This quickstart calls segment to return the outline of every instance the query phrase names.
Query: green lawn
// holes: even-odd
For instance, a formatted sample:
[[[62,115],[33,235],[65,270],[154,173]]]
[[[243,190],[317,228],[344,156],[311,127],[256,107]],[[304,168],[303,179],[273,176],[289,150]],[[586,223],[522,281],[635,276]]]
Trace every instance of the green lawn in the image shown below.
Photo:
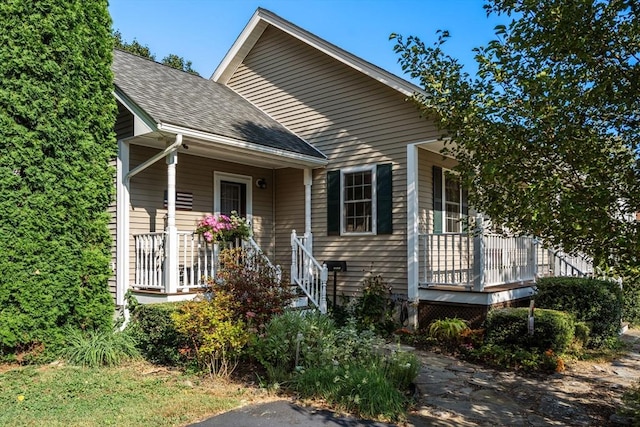
[[[266,393],[224,380],[217,380],[188,375],[136,361],[125,368],[84,368],[61,365],[14,367],[0,366],[0,425],[23,426],[101,426],[110,425],[143,426],[179,426],[202,419],[210,415],[228,410],[251,401],[267,399]]]

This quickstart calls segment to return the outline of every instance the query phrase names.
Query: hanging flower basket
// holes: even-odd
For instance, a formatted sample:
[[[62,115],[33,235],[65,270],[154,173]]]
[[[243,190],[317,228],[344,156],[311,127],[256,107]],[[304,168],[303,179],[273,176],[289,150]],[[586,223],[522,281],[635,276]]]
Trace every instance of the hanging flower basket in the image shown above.
[[[230,216],[222,214],[218,215],[207,215],[198,222],[195,232],[208,242],[231,242],[237,239],[245,240],[251,237],[252,232],[249,224],[245,218],[238,216],[237,212],[233,211]]]

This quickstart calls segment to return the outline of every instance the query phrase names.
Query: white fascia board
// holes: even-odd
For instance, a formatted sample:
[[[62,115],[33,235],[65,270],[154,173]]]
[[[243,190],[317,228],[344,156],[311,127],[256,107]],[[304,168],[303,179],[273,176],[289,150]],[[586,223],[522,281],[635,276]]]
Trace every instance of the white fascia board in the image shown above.
[[[259,25],[262,20],[260,16],[260,8],[253,15],[212,75],[209,79],[226,85],[230,77],[247,54],[251,49],[266,27],[266,24]]]
[[[156,123],[144,110],[139,107],[132,101],[121,91],[116,86],[114,93],[115,99],[127,108],[134,116],[134,136],[142,135],[156,131],[158,129]]]
[[[220,83],[226,84],[235,68],[227,70],[234,61],[240,62],[243,58],[236,58],[246,43],[250,42],[243,56],[247,53],[266,27],[260,23],[265,22],[285,32],[320,51],[356,70],[375,79],[408,97],[412,96],[417,93],[427,95],[421,88],[338,47],[291,23],[264,9],[259,8],[254,14],[251,19],[212,76],[211,79]]]
[[[181,134],[188,137],[224,145],[228,147],[252,151],[265,156],[273,158],[277,161],[277,158],[286,158],[306,166],[315,167],[325,166],[329,163],[325,157],[323,159],[264,146],[248,142],[209,133],[164,123],[158,123],[158,130],[174,134]]]

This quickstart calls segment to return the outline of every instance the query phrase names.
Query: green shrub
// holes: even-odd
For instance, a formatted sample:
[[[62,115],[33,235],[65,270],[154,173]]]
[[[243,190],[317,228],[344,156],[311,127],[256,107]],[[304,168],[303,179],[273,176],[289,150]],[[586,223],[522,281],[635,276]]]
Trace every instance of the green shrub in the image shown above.
[[[62,353],[63,358],[71,364],[90,367],[107,366],[117,366],[124,362],[138,357],[139,353],[136,347],[134,338],[127,333],[116,330],[103,330],[83,331],[76,329],[66,329],[66,346]]]
[[[271,319],[263,332],[251,345],[251,352],[266,370],[270,381],[288,384],[304,397],[324,399],[344,410],[366,417],[379,417],[397,419],[404,410],[406,401],[402,393],[416,377],[420,366],[418,359],[413,354],[399,351],[389,353],[383,349],[384,342],[371,331],[360,331],[353,318],[344,326],[338,328],[330,317],[316,313],[302,313],[290,311]]]
[[[511,345],[507,347],[490,343],[484,345],[467,353],[467,356],[486,364],[502,369],[506,368],[526,371],[530,372],[545,371],[551,371],[560,372],[565,369],[562,357],[551,350],[541,351],[537,349],[526,349]]]
[[[231,374],[237,365],[241,351],[249,340],[249,334],[242,318],[238,319],[236,315],[240,302],[231,294],[222,290],[217,290],[210,300],[205,299],[186,302],[175,312],[171,316],[175,323],[177,331],[187,337],[187,355],[193,357],[201,369],[208,371],[210,375],[221,376],[227,376]]]
[[[175,366],[183,363],[187,360],[179,351],[187,347],[186,337],[178,331],[170,314],[177,312],[183,303],[168,303],[143,305],[135,303],[130,303],[131,317],[127,330],[135,339],[137,347],[144,358],[153,363],[164,365]]]
[[[573,314],[578,321],[583,321],[589,326],[590,334],[589,347],[596,348],[604,346],[617,337],[620,329],[622,308],[622,292],[618,283],[608,281],[584,278],[560,277],[542,278],[537,282],[538,292],[535,298],[538,307],[563,311]]]
[[[623,307],[622,318],[623,320],[632,324],[633,325],[640,325],[640,271],[633,269],[629,269],[624,274],[622,278]]]
[[[40,346],[61,343],[65,326],[87,330],[110,328],[114,307],[108,288],[111,242],[108,230],[109,216],[106,212],[114,194],[113,169],[108,164],[116,156],[117,146],[113,132],[116,110],[111,69],[112,53],[111,23],[106,1],[86,2],[78,0],[41,0],[36,7],[26,2],[0,2],[0,58],[0,139],[2,143],[0,177],[0,348],[0,357]]]
[[[287,381],[297,367],[323,366],[327,364],[342,363],[348,363],[353,360],[360,360],[364,362],[371,355],[374,348],[380,348],[384,342],[371,331],[359,331],[353,321],[342,327],[338,328],[330,317],[316,312],[302,314],[294,311],[288,311],[274,318],[268,323],[262,335],[251,344],[251,353],[267,371],[270,381],[275,382]]]
[[[391,288],[380,275],[370,274],[365,280],[362,289],[362,295],[354,300],[354,305],[353,309],[355,317],[360,325],[361,329],[373,329],[381,333],[386,334],[395,330],[399,323],[394,320],[394,303],[391,297]]]
[[[489,311],[486,322],[486,342],[507,348],[514,347],[530,350],[535,349],[542,351],[549,349],[557,353],[563,353],[571,343],[574,337],[575,323],[572,315],[560,311],[544,309],[536,309],[534,313],[534,332],[531,336],[528,331],[528,308],[505,308]]]

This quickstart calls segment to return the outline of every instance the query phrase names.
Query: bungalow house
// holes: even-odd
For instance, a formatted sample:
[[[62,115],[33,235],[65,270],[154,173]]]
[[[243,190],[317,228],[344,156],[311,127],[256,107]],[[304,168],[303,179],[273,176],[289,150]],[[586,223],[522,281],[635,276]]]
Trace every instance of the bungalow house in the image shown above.
[[[142,302],[188,299],[215,267],[217,245],[208,245],[194,236],[195,223],[206,214],[237,211],[251,223],[253,238],[247,245],[281,267],[294,286],[301,286],[311,302],[325,311],[327,299],[357,294],[367,274],[381,274],[398,300],[408,302],[412,325],[443,315],[476,318],[492,306],[517,303],[531,298],[535,276],[547,272],[581,274],[577,261],[541,250],[533,239],[466,233],[459,219],[469,214],[464,191],[450,171],[456,160],[442,156],[436,126],[420,116],[408,98],[420,88],[365,61],[263,9],[257,10],[210,79],[201,78],[121,51],[114,52],[115,93],[119,110],[116,128],[119,151],[117,159],[117,200],[112,208],[115,276],[110,284],[117,304],[122,305],[128,289]],[[327,290],[328,267],[340,266],[334,291],[332,274]]]

